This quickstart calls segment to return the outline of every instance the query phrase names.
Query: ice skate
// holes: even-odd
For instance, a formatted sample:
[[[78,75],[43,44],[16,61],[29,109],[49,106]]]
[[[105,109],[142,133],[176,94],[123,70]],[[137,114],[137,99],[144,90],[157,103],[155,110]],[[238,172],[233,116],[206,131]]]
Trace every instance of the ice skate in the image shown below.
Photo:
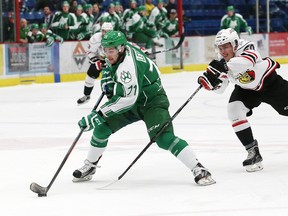
[[[82,97],[77,100],[77,104],[80,105],[86,103],[90,100],[90,95],[86,95]]]
[[[74,178],[73,179],[72,181],[75,182],[82,182],[91,180],[93,175],[95,174],[97,166],[97,164],[99,160],[93,163],[86,159],[84,162],[85,165],[79,169],[75,170],[73,173]]]
[[[200,163],[198,163],[192,171],[192,172],[195,177],[194,179],[197,184],[203,186],[212,185],[210,184],[215,184],[216,182],[212,177],[210,172]]]
[[[259,149],[257,145],[254,146],[247,150],[248,151],[248,155],[246,160],[243,161],[243,165],[245,168],[247,172],[252,172],[259,171],[263,169],[263,166],[261,162],[263,160],[261,155],[260,154]]]

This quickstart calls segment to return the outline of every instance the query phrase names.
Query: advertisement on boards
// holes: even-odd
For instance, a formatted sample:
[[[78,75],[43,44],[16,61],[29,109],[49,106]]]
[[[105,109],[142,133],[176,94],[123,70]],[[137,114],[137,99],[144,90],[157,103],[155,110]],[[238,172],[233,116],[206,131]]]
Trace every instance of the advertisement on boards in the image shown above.
[[[288,54],[288,48],[287,50],[288,42],[288,33],[270,33],[269,48],[269,55],[272,56],[287,56]]]
[[[77,73],[86,72],[88,69],[90,65],[88,57],[86,56],[86,52],[88,44],[88,41],[71,41],[61,44],[60,49],[60,73],[62,74]]]
[[[54,46],[48,47],[43,43],[34,43],[32,44],[7,44],[5,52],[7,57],[6,60],[6,75],[13,75],[34,73],[49,73],[54,72],[54,59],[53,54]]]

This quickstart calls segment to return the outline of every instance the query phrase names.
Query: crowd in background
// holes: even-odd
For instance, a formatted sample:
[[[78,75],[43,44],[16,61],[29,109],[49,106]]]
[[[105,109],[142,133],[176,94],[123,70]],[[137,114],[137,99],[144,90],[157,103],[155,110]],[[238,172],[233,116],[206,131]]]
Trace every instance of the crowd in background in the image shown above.
[[[51,46],[56,41],[61,42],[69,40],[89,40],[91,36],[97,32],[101,31],[101,25],[105,22],[111,22],[113,26],[114,30],[122,31],[126,36],[128,40],[141,44],[147,48],[151,48],[155,43],[157,46],[157,40],[161,37],[167,38],[177,36],[178,32],[178,21],[175,0],[169,0],[167,4],[162,0],[156,0],[154,5],[152,0],[146,0],[145,4],[141,5],[135,0],[130,0],[126,8],[122,5],[120,1],[116,1],[110,2],[106,7],[102,7],[102,0],[87,0],[53,1],[39,0],[32,10],[38,11],[40,9],[43,15],[41,19],[31,22],[23,17],[20,21],[20,42],[25,43],[41,42],[45,41],[47,46]],[[19,4],[22,13],[28,10],[27,5],[21,0]],[[12,41],[12,37],[6,39],[6,41]],[[4,0],[7,2],[6,7],[9,7],[9,1]],[[10,35],[8,30],[7,34]],[[10,34],[14,35],[11,31]]]
[[[62,23],[59,27],[55,21],[66,14],[63,6],[64,0],[19,0],[19,4],[21,21],[21,42],[41,41],[49,39],[47,44],[50,45],[55,41],[76,40],[87,40],[93,34],[99,30],[103,22],[112,22],[115,29],[123,31],[129,40],[143,44],[147,47],[151,47],[159,37],[172,37],[178,34],[177,5],[177,0],[137,0],[71,0],[67,1],[70,6],[64,6],[69,8],[69,30]],[[215,35],[221,28],[232,27],[236,22],[241,23],[236,29],[238,33],[245,31],[249,34],[256,32],[255,0],[240,0],[236,2],[232,0],[217,0],[211,1],[189,0],[183,0],[183,17],[185,32],[185,36],[194,36]],[[269,1],[270,11],[270,32],[284,32],[288,31],[288,1],[274,0],[276,1]],[[15,42],[14,31],[13,1],[2,0],[2,10],[5,12],[3,18],[3,38],[0,37],[0,42]],[[259,0],[259,32],[267,32],[267,25],[265,9],[266,0]],[[226,14],[225,12],[228,5],[232,6],[235,2],[233,16],[227,15],[225,19],[221,20]],[[37,15],[37,18],[28,17],[30,13]],[[31,26],[35,29],[32,34]],[[150,15],[153,8],[154,12]],[[34,36],[29,38],[29,35]]]

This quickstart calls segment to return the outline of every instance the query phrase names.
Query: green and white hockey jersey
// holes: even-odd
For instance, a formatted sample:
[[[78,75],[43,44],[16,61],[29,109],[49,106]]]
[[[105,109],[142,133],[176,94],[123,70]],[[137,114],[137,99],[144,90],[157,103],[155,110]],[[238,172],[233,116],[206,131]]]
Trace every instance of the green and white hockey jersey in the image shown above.
[[[53,32],[54,32],[64,39],[64,40],[68,40],[69,38],[70,30],[74,30],[77,28],[76,23],[76,18],[74,14],[72,13],[64,13],[60,11],[59,11],[54,14],[53,19],[51,24],[51,28]]]
[[[99,19],[104,19],[106,23],[107,22],[111,22],[113,26],[113,29],[116,30],[120,30],[121,25],[121,21],[119,17],[115,12],[112,14],[111,14],[108,12],[104,12]]]
[[[44,34],[39,30],[38,29],[37,33],[32,33],[32,31],[29,31],[27,35],[28,43],[40,42],[44,40]]]
[[[167,20],[167,10],[163,7],[161,10],[157,7],[155,7],[151,12],[150,16],[149,17],[149,21],[152,23],[154,23],[157,29],[158,30],[162,30],[166,24]]]
[[[163,33],[164,31],[167,35],[168,33],[168,36],[172,36],[178,34],[178,19],[173,19],[175,20],[168,20],[163,28]]]
[[[151,102],[154,97],[159,94],[166,94],[162,86],[159,74],[160,74],[159,70],[153,61],[148,58],[141,50],[127,43],[123,61],[109,67],[111,76],[115,83],[114,88],[113,97],[103,105],[102,105],[100,109],[102,113],[106,116],[112,116],[116,114],[120,114],[132,109],[135,105],[140,106],[149,106]]]
[[[230,28],[234,29],[238,34],[239,35],[242,29],[250,34],[252,34],[252,30],[250,26],[249,27],[245,19],[238,13],[234,13],[234,15],[232,16],[228,16],[227,14],[222,17],[221,22],[221,29],[225,29]]]

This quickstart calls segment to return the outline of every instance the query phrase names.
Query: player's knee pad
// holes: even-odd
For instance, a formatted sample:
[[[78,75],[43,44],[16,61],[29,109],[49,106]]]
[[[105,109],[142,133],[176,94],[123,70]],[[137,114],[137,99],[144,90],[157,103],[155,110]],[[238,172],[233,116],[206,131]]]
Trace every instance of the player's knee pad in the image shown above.
[[[104,123],[100,125],[96,125],[96,127],[94,128],[92,137],[90,143],[93,146],[102,148],[107,146],[109,136],[113,133],[112,132],[108,125]]]
[[[237,132],[245,129],[249,127],[250,127],[250,125],[246,117],[247,113],[249,113],[250,109],[249,109],[245,106],[243,102],[239,101],[236,101],[229,103],[227,109],[228,113],[228,117],[230,121],[235,132]]]
[[[161,134],[156,141],[157,145],[161,148],[167,150],[169,150],[173,155],[177,156],[182,150],[183,149],[188,145],[187,142],[177,137],[171,132],[165,132]]]
[[[87,75],[85,79],[85,86],[90,88],[93,87],[94,87],[95,79],[91,77],[88,75]]]

